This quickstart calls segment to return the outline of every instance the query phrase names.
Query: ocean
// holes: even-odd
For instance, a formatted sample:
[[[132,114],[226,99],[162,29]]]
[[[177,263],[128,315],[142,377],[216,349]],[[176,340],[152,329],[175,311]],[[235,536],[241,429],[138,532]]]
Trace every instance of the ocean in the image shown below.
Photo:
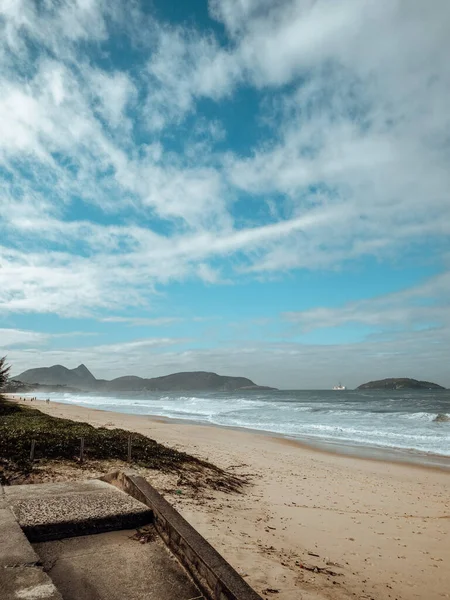
[[[99,409],[138,415],[151,415],[192,422],[269,432],[314,445],[339,448],[339,450],[351,449],[359,454],[369,451],[387,449],[399,453],[439,455],[450,458],[450,390],[368,391],[255,391],[200,393],[175,393],[153,392],[120,394],[115,396],[60,394],[46,394],[51,400]]]

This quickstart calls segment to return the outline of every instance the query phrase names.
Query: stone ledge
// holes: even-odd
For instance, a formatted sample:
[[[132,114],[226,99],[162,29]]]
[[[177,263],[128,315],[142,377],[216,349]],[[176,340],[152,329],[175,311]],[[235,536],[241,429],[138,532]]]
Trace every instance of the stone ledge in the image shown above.
[[[50,496],[54,497],[58,495],[77,494],[95,493],[108,491],[109,487],[106,483],[100,480],[91,479],[86,481],[76,481],[58,482],[29,484],[5,486],[3,489],[4,499],[10,503],[18,499],[23,500],[30,498]]]
[[[263,600],[235,570],[150,484],[142,477],[127,473],[117,471],[103,477],[102,480],[114,485],[146,505],[153,510],[155,527],[169,548],[173,552],[188,571],[205,596],[210,600]]]
[[[13,567],[19,565],[34,565],[38,563],[39,559],[22,531],[13,514],[9,508],[0,509],[0,567]]]
[[[4,500],[4,492],[0,485],[0,498],[3,498],[0,509],[0,596],[2,600],[36,599],[47,600],[62,600],[61,596],[50,579],[39,566],[40,560],[22,531],[13,513]]]

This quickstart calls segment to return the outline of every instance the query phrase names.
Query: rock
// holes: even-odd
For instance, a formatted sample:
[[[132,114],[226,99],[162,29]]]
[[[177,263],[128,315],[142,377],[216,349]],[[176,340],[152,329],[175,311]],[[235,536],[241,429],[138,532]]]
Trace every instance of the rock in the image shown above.
[[[448,415],[444,413],[439,413],[433,420],[433,422],[450,422],[450,415]]]

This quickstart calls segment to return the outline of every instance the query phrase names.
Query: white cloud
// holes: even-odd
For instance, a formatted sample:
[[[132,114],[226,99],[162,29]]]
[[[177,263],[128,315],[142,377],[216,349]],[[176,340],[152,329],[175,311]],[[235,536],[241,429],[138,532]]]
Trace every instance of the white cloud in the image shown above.
[[[146,124],[151,129],[159,130],[168,125],[179,123],[187,113],[194,111],[195,101],[203,97],[218,99],[228,95],[240,77],[240,66],[233,55],[219,46],[218,42],[211,36],[202,36],[192,30],[160,28],[158,32],[157,49],[148,61],[147,70],[149,92],[145,109]]]
[[[127,74],[123,72],[106,73],[98,69],[92,69],[89,73],[88,77],[91,87],[91,92],[95,99],[94,110],[98,110],[102,117],[113,127],[124,126],[124,121],[129,128],[132,122],[126,116],[125,112],[129,104],[135,101],[137,94],[137,90],[135,85]]]
[[[212,268],[212,267],[205,263],[200,263],[197,268],[197,273],[200,279],[205,282],[211,284],[218,283],[221,279],[220,274],[217,269]]]
[[[128,324],[134,326],[161,326],[170,325],[182,321],[183,319],[176,317],[161,317],[151,318],[129,317],[112,316],[110,317],[100,318],[99,321],[104,322],[119,323],[123,323]]]
[[[219,21],[223,22],[230,34],[233,36],[247,29],[249,22],[274,8],[274,3],[269,0],[209,0],[209,10],[212,17]],[[285,0],[281,0],[277,5],[281,7]]]
[[[441,133],[450,127],[450,114],[443,99],[450,95],[450,68],[443,48],[450,49],[445,31],[450,24],[449,3],[438,3],[424,13],[421,2],[361,3],[348,0],[344,2],[291,2],[284,5],[285,9],[260,16],[250,23],[241,37],[241,45],[254,81],[262,85],[294,84],[294,90],[270,108],[277,141],[273,144],[264,144],[247,159],[231,157],[227,166],[231,184],[251,194],[285,196],[287,207],[293,215],[336,208],[334,227],[317,228],[314,235],[304,240],[288,239],[269,251],[255,268],[272,270],[305,266],[305,252],[311,265],[331,266],[343,260],[369,254],[383,257],[402,252],[409,244],[426,242],[430,235],[448,236],[450,217],[448,157],[448,138]],[[384,31],[387,43],[377,43],[379,31]]]
[[[448,28],[450,15],[449,2],[437,0],[425,9],[422,2],[305,1],[219,0],[210,3],[211,14],[223,22],[230,37],[225,46],[213,34],[159,23],[140,14],[136,4],[81,0],[74,2],[3,2],[0,8],[0,86],[0,165],[5,175],[0,186],[0,308],[5,312],[47,312],[77,316],[149,304],[156,285],[195,277],[211,285],[263,273],[278,275],[294,268],[332,268],[367,255],[386,260],[407,253],[411,245],[448,238],[450,223],[448,148],[450,78]],[[221,123],[195,120],[192,137],[203,135],[210,144],[189,143],[177,154],[166,140],[187,115],[195,115],[198,99],[230,100],[239,85],[256,87],[262,94],[271,91],[260,109],[273,130],[261,145],[235,153],[214,151],[214,141],[227,138]],[[111,70],[93,63],[97,51],[107,58],[106,45],[120,26],[139,45],[141,65]],[[273,224],[250,218],[243,229],[233,202],[243,193],[276,206],[271,216],[283,215]],[[145,143],[136,140],[134,129],[145,133]],[[76,215],[70,212],[76,202],[82,203]],[[31,45],[42,49],[39,55],[30,52]],[[138,26],[144,22],[148,41]]]
[[[158,347],[177,345],[187,342],[188,340],[184,338],[146,338],[142,339],[133,340],[121,343],[110,344],[106,344],[99,346],[90,347],[89,352],[96,354],[107,351],[112,353],[121,355],[122,356],[128,352],[132,352],[136,349],[139,353],[142,350]],[[72,352],[83,352],[87,349],[83,348]]]
[[[33,345],[45,343],[49,338],[48,334],[31,331],[8,328],[0,328],[0,349],[4,351],[12,346],[21,345]]]
[[[302,331],[310,331],[318,328],[337,327],[350,324],[361,324],[389,331],[400,329],[410,330],[416,326],[450,330],[450,271],[432,278],[426,282],[399,292],[373,298],[348,303],[340,307],[319,307],[299,312],[290,312],[283,314],[286,319],[301,326]]]
[[[7,352],[9,349],[18,347],[41,346],[48,345],[52,340],[83,337],[94,335],[96,333],[76,331],[65,333],[49,333],[26,330],[10,328],[0,328],[0,350]]]
[[[34,252],[0,248],[0,304],[5,312],[55,312],[60,314],[80,316],[98,310],[141,305],[153,291],[153,285],[187,277],[197,277],[210,284],[221,280],[217,270],[206,263],[207,259],[226,256],[240,251],[249,252],[264,248],[283,236],[292,235],[296,232],[312,230],[325,221],[333,221],[336,213],[332,210],[327,213],[313,214],[281,223],[221,234],[203,233],[175,236],[169,239],[138,227],[98,226],[91,223],[65,223],[48,218],[15,222],[15,228],[25,234],[32,234],[68,246],[64,250],[49,252]],[[90,254],[83,256],[67,251],[80,244],[83,239]]]

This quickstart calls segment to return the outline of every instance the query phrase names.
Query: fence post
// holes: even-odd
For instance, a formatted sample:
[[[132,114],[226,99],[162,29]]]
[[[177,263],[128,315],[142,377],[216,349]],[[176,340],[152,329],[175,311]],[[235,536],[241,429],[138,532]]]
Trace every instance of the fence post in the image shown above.
[[[80,440],[80,457],[79,461],[81,465],[83,463],[84,453],[84,437],[81,437]]]
[[[30,461],[34,461],[35,449],[36,440],[35,442],[34,438],[31,442],[30,457]]]
[[[129,435],[128,440],[128,462],[131,463],[132,449],[132,435]]]

